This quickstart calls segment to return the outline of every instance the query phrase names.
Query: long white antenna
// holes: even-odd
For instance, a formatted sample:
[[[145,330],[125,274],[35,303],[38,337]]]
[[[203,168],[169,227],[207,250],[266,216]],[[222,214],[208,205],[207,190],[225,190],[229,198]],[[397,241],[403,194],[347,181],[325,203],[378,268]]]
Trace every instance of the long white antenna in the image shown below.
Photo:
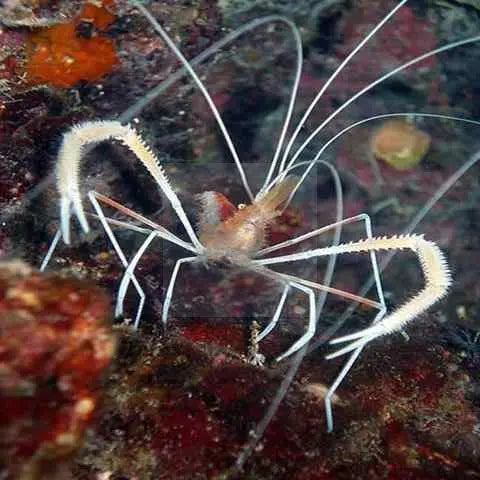
[[[297,53],[297,60],[296,71],[293,85],[288,108],[279,140],[266,178],[261,188],[256,197],[259,198],[265,191],[265,189],[269,183],[276,167],[281,150],[283,146],[292,115],[296,99],[302,71],[303,58],[302,41],[298,29],[294,23],[286,19],[285,21],[292,31],[294,36]]]
[[[268,15],[268,16],[257,18],[241,26],[229,33],[224,37],[214,43],[195,57],[189,61],[190,66],[195,67],[205,61],[224,47],[243,35],[265,24],[277,22],[289,25],[293,23],[288,18],[278,15]],[[128,108],[119,116],[115,119],[123,123],[131,121],[136,116],[149,104],[165,91],[188,73],[186,67],[182,66],[153,88]]]
[[[472,120],[467,118],[431,113],[409,112],[399,112],[397,113],[381,114],[366,118],[352,124],[346,127],[325,142],[312,160],[300,162],[293,165],[289,165],[287,169],[272,180],[268,188],[269,189],[282,179],[294,168],[308,164],[307,167],[301,176],[297,184],[291,193],[286,203],[287,206],[291,201],[296,192],[310,172],[319,160],[324,151],[334,142],[346,133],[354,128],[366,123],[376,120],[398,117],[412,117],[435,118],[456,121],[474,125],[480,126],[480,121]]]
[[[210,95],[200,79],[187,60],[165,31],[161,26],[145,7],[136,0],[130,0],[135,6],[147,19],[184,66],[200,90],[208,104],[214,116],[228,146],[238,170],[245,189],[252,202],[254,198],[250,188],[244,171],[237,153],[230,136],[220,115]]]
[[[292,166],[302,152],[319,132],[335,117],[348,106],[361,96],[379,84],[383,82],[392,76],[409,67],[430,57],[463,45],[480,41],[480,35],[462,40],[456,41],[435,49],[419,56],[403,64],[391,71],[387,73],[368,85],[345,102],[326,119],[307,139],[299,148],[289,162],[288,167]]]
[[[281,172],[284,168],[288,155],[300,131],[304,125],[311,112],[325,92],[328,87],[349,62],[356,54],[383,26],[408,0],[402,0],[399,4],[388,13],[362,40],[344,60],[326,82],[321,89],[304,114],[297,126],[288,143],[283,156],[280,168]]]

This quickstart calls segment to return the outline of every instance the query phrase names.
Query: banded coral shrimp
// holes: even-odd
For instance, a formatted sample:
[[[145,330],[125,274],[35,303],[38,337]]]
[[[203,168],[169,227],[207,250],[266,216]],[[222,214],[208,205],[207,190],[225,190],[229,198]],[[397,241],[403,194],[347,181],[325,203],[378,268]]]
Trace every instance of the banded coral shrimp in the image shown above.
[[[125,288],[127,285],[127,284],[130,280],[135,281],[135,276],[134,278],[133,271],[135,266],[136,265],[132,262],[130,267],[128,267],[127,268],[127,273],[125,276],[123,282],[122,280],[122,284]],[[350,360],[347,364],[348,367],[347,370],[351,365],[358,354],[359,352],[358,350],[358,353],[356,352],[355,358],[352,355],[353,360]],[[317,315],[310,313],[310,322],[311,324],[313,323],[312,319]],[[142,253],[140,250],[139,250],[135,260],[138,260]],[[312,311],[315,313],[312,300],[310,300],[311,311]],[[104,224],[105,229],[106,227],[107,233],[109,230],[108,224],[106,221]],[[354,348],[358,345],[359,347],[363,347],[362,342],[359,343],[361,344],[354,344],[354,347],[351,348]],[[374,338],[369,338],[368,334],[366,340],[365,338],[365,343],[366,343]],[[102,217],[103,213],[99,212],[100,217],[103,218],[105,221],[105,217],[104,216]],[[372,258],[372,265],[376,265],[376,260],[373,260]],[[360,220],[366,221],[366,217],[364,217],[362,218],[357,219]],[[80,210],[81,209],[77,210],[77,215],[78,213],[80,217],[81,215]],[[278,311],[280,308],[282,301],[280,301],[279,306],[280,307],[276,310]],[[153,235],[150,239],[150,237],[147,238],[147,240],[151,240],[153,239]],[[380,311],[384,310],[383,309],[383,305],[379,305],[381,306]],[[148,244],[144,244],[145,248],[149,247],[148,246]],[[140,317],[139,314],[137,314],[137,321]],[[327,401],[329,401],[330,396],[327,396]],[[329,144],[328,142],[326,145],[325,143],[325,149]],[[333,250],[328,251],[334,253],[336,252]],[[377,286],[379,285],[379,281],[377,279]],[[311,299],[311,294],[309,294],[309,298]],[[287,163],[287,169],[288,171],[288,166],[289,164]],[[173,239],[173,237],[169,237],[169,239]],[[371,331],[366,331],[371,333],[373,331],[369,330]],[[344,373],[345,375],[346,371],[344,368]],[[323,154],[323,149],[322,151],[319,155],[319,157],[322,152]],[[282,298],[284,298],[284,296],[282,293]],[[403,5],[406,2],[402,2]],[[449,48],[453,48],[451,45]],[[292,167],[295,165],[291,164]],[[136,217],[139,219],[140,219],[140,217]],[[190,230],[190,234],[191,232],[193,230]],[[341,134],[337,135],[340,136],[341,136]],[[295,173],[295,170],[292,172]],[[62,217],[65,218],[65,215]],[[359,245],[358,248],[361,248]],[[77,206],[78,208],[78,204],[77,202]],[[193,239],[192,237],[192,241],[193,243]],[[373,258],[374,258],[373,254],[372,257]],[[128,268],[130,268],[130,270],[128,270]],[[124,131],[127,133],[129,132]],[[158,234],[158,233],[159,232],[155,233]],[[167,236],[167,234],[164,235]],[[375,269],[375,267],[372,268]],[[376,318],[379,319],[379,318],[380,317]],[[342,352],[342,350],[339,351]],[[366,119],[365,122],[367,121]],[[273,172],[273,167],[272,170]],[[306,173],[305,176],[307,175]],[[281,178],[283,177],[278,177]],[[377,246],[379,245],[378,243]],[[266,247],[269,248],[271,247]],[[324,282],[327,283],[329,282]],[[363,299],[358,299],[361,300]],[[316,323],[316,318],[315,321]]]
[[[123,300],[129,282],[133,281],[138,291],[139,287],[133,272],[138,260],[155,237],[159,236],[200,255],[205,249],[208,257],[219,258],[226,257],[235,263],[234,256],[245,251],[251,255],[251,248],[259,256],[297,243],[331,229],[338,225],[331,225],[284,243],[259,250],[265,221],[262,216],[260,229],[252,234],[252,239],[235,249],[234,255],[224,246],[232,241],[225,229],[229,222],[222,224],[224,231],[215,230],[215,236],[207,239],[210,232],[203,232],[204,243],[212,245],[218,236],[227,235],[218,246],[203,248],[177,198],[153,155],[144,147],[140,138],[129,128],[113,122],[93,122],[80,125],[66,134],[59,157],[57,174],[62,200],[61,214],[62,224],[61,232],[66,243],[69,243],[69,228],[70,208],[74,211],[84,230],[88,232],[88,225],[80,199],[78,174],[81,151],[84,145],[112,138],[121,139],[147,167],[169,199],[180,218],[191,240],[190,245],[160,227],[149,235],[128,266],[120,287],[117,304],[117,314],[123,313]],[[253,261],[257,266],[306,259],[310,257],[355,251],[371,251],[371,261],[376,279],[377,291],[380,301],[376,302],[310,282],[282,276],[287,283],[271,323],[260,337],[262,338],[272,330],[280,315],[290,287],[304,291],[310,298],[309,329],[305,335],[281,356],[279,360],[293,353],[308,342],[313,335],[316,315],[312,287],[374,306],[380,310],[377,322],[385,314],[385,307],[374,251],[378,249],[410,248],[418,253],[426,270],[427,283],[431,282],[432,291],[423,292],[421,301],[426,303],[418,308],[408,306],[407,312],[401,310],[400,319],[387,317],[382,326],[366,330],[361,333],[335,340],[340,341],[357,340],[350,345],[331,355],[330,359],[349,352],[382,334],[399,329],[404,323],[404,317],[415,316],[436,298],[444,295],[450,281],[442,254],[434,245],[425,242],[418,237],[385,239],[339,247]],[[310,106],[288,143],[279,165],[277,176],[273,179],[293,108],[300,75],[301,52],[297,33],[296,38],[298,55],[297,74],[289,106],[289,110],[275,155],[263,186],[255,197],[257,203],[269,198],[268,192],[273,191],[273,198],[278,195],[281,199],[273,208],[267,209],[273,216],[277,215],[277,207],[288,203],[321,155],[331,142],[327,142],[314,159],[309,163],[297,185],[291,183],[280,196],[278,190],[289,172],[298,166],[295,162],[306,146],[332,118],[356,99],[379,83],[405,68],[433,55],[460,45],[477,41],[477,37],[456,43],[421,56],[390,72],[355,95],[314,131],[287,162],[288,156],[297,135],[315,105],[337,74],[332,75]],[[197,84],[206,98],[226,138],[247,193],[252,201],[253,196],[238,156],[215,107],[199,79],[195,76]],[[119,246],[97,201],[110,202],[106,197],[92,193],[88,195],[122,261],[127,267],[126,258]],[[193,257],[188,257],[177,262],[168,287],[162,318],[166,324],[175,279],[181,264],[193,261]],[[406,2],[400,2],[357,47],[335,73],[340,72],[343,67],[355,54]],[[342,224],[358,221],[366,222],[367,237],[372,238],[368,217],[363,215],[351,219],[341,220]],[[150,17],[152,23],[171,48],[175,49],[174,45],[158,24]],[[176,49],[175,52],[193,76],[193,70]],[[135,323],[139,322],[144,298],[142,295]],[[144,218],[137,215],[135,219],[147,222]],[[123,213],[135,214],[123,208]],[[333,425],[329,415],[329,429]],[[366,119],[356,124],[360,124],[371,120]],[[428,269],[433,269],[435,273],[429,274]]]

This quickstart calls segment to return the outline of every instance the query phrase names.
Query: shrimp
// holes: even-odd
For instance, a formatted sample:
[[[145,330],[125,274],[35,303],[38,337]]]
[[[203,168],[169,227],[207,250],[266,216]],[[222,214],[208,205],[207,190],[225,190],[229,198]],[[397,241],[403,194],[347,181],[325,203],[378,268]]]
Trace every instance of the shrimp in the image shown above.
[[[291,175],[278,184],[262,198],[249,205],[240,205],[240,209],[232,210],[232,215],[222,220],[219,216],[217,222],[213,221],[207,222],[203,219],[210,217],[211,207],[207,202],[203,202],[204,207],[200,214],[199,233],[201,242],[205,247],[205,256],[212,261],[227,260],[236,265],[246,264],[251,256],[265,246],[266,232],[267,227],[281,214],[280,206],[286,201],[299,180]],[[216,192],[206,192],[200,195],[200,200],[204,199]]]
[[[385,16],[355,48],[329,78],[305,112],[289,140],[286,139],[301,75],[302,59],[301,42],[298,30],[290,20],[274,15],[250,23],[229,36],[229,41],[260,25],[281,22],[291,30],[296,46],[297,60],[295,77],[286,116],[274,156],[266,172],[264,182],[256,194],[252,192],[238,154],[214,102],[192,66],[198,61],[188,62],[163,28],[140,3],[132,2],[145,16],[183,65],[198,87],[208,104],[226,141],[245,190],[247,203],[236,207],[220,192],[205,192],[199,195],[200,219],[197,230],[192,224],[157,157],[134,128],[119,121],[90,121],[76,125],[64,134],[57,160],[57,186],[60,196],[60,227],[53,240],[42,264],[42,270],[46,267],[60,239],[70,244],[70,219],[76,217],[84,233],[90,230],[80,192],[80,165],[86,146],[109,140],[119,141],[130,150],[149,172],[177,215],[188,237],[186,241],[169,230],[98,192],[90,191],[87,196],[125,270],[118,292],[115,313],[119,316],[124,314],[124,300],[131,282],[140,297],[133,328],[138,328],[146,296],[135,274],[136,266],[153,241],[160,238],[187,250],[190,255],[176,260],[169,280],[162,307],[162,322],[166,327],[176,279],[181,268],[187,264],[223,262],[251,270],[276,281],[282,286],[282,292],[271,320],[256,338],[260,341],[273,331],[282,315],[289,294],[293,291],[305,296],[308,302],[307,326],[300,338],[275,360],[281,361],[305,347],[315,334],[319,309],[317,303],[318,295],[330,294],[378,309],[372,325],[357,332],[332,339],[330,345],[347,344],[325,358],[330,359],[350,353],[350,357],[325,396],[327,431],[333,430],[332,397],[365,346],[380,337],[401,331],[413,320],[447,294],[452,280],[445,255],[434,242],[412,234],[377,238],[373,235],[370,217],[364,213],[345,219],[339,206],[336,222],[274,245],[266,245],[266,231],[290,203],[314,167],[320,163],[330,170],[340,196],[341,188],[336,170],[321,158],[326,148],[349,130],[373,120],[414,115],[409,112],[373,116],[346,127],[324,144],[313,159],[301,162],[297,159],[322,129],[355,100],[396,73],[433,55],[480,40],[478,36],[445,45],[413,59],[379,78],[355,94],[319,125],[291,156],[292,148],[309,115],[326,90],[343,68],[368,41],[408,0],[402,0]],[[416,254],[425,280],[425,286],[394,311],[387,313],[376,253],[380,251],[394,251],[408,249]],[[363,253],[369,256],[378,300],[374,300],[329,286],[336,255]],[[274,270],[274,265],[299,262],[324,256],[330,258],[329,272],[323,284]],[[146,235],[145,239],[129,262],[110,226],[114,223]],[[271,254],[319,236],[333,230],[336,239],[331,246],[282,255]],[[347,243],[339,243],[339,234],[342,226],[360,222],[365,228],[365,239]],[[100,204],[108,205],[139,222],[142,226],[112,220],[105,216]],[[478,122],[433,114],[420,114],[437,118],[450,118],[479,125]]]

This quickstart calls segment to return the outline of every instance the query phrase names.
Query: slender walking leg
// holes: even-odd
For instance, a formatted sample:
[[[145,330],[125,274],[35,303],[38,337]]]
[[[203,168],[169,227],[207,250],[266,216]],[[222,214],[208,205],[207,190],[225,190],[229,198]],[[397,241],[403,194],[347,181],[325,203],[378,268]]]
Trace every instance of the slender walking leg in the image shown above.
[[[62,236],[62,232],[60,228],[59,228],[56,233],[41,264],[40,269],[43,272],[47,266],[58,244],[58,243]]]
[[[316,311],[315,296],[313,290],[310,288],[295,282],[290,282],[289,285],[307,294],[309,301],[309,319],[307,329],[300,339],[295,342],[291,347],[275,360],[280,361],[285,358],[291,355],[308,343],[313,336],[315,332],[316,326]]]
[[[198,261],[198,257],[186,257],[181,259],[177,260],[173,270],[171,276],[165,297],[162,312],[162,322],[166,328],[166,326],[168,319],[168,313],[175,283],[179,270],[180,266],[184,263],[186,263]]]
[[[269,334],[275,327],[278,321],[284,306],[287,297],[291,286],[287,283],[284,288],[282,295],[278,304],[275,312],[271,320],[262,332],[258,335],[257,340],[259,342]]]

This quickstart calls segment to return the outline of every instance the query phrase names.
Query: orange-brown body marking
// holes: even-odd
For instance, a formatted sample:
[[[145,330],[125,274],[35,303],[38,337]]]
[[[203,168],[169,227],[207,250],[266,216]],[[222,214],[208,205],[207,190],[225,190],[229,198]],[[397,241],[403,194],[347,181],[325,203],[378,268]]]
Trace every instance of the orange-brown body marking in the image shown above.
[[[199,197],[201,204],[199,219],[199,237],[201,242],[205,247],[205,256],[211,260],[227,260],[233,263],[242,264],[265,245],[267,229],[273,220],[282,213],[282,206],[287,200],[299,180],[293,176],[288,176],[279,184],[270,190],[267,194],[250,205],[241,205],[236,209],[224,195],[214,192],[203,192]]]

